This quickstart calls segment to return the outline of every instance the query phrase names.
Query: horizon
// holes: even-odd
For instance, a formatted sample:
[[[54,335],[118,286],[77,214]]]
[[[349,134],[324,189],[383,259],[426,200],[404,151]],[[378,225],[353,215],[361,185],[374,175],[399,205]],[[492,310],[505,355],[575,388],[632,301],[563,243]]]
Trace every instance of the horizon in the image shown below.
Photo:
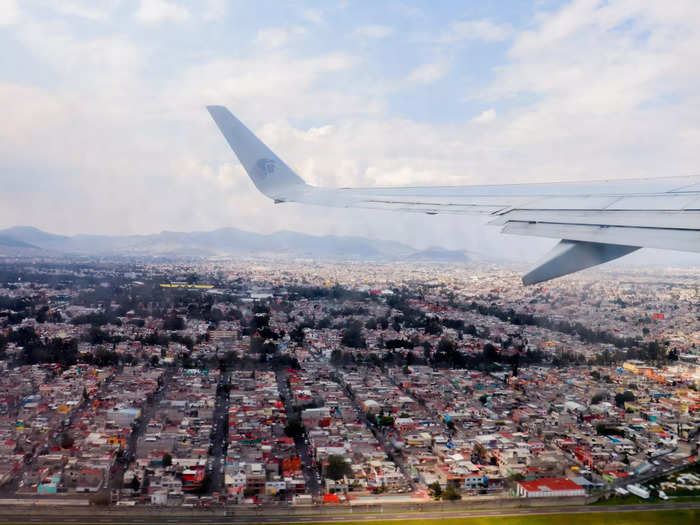
[[[229,230],[234,230],[248,234],[257,235],[265,237],[283,233],[299,234],[318,239],[328,238],[351,239],[382,243],[397,243],[402,246],[414,250],[417,255],[433,250],[437,250],[447,253],[462,253],[469,257],[469,264],[493,264],[505,267],[531,265],[538,257],[532,254],[527,258],[511,257],[501,254],[491,254],[476,250],[462,249],[453,249],[440,245],[418,246],[409,243],[386,238],[370,237],[359,235],[313,234],[294,230],[279,230],[267,233],[261,233],[233,226],[218,228],[213,230],[181,231],[164,231],[149,233],[122,235],[96,234],[74,234],[70,235],[51,232],[33,226],[19,225],[0,229],[0,234],[16,228],[27,228],[37,232],[66,238],[85,237],[121,238],[132,237],[146,237],[164,234],[203,234]],[[683,269],[700,267],[700,254],[663,250],[649,249],[645,248],[620,260],[607,263],[600,269],[609,269],[613,271],[624,271],[625,266],[640,269],[662,267]],[[449,265],[450,261],[440,261],[436,260],[431,262]],[[337,258],[339,255],[330,255],[329,258]],[[452,261],[453,264],[463,264],[457,261]],[[206,254],[199,257],[208,257]],[[595,272],[595,269],[587,272]]]

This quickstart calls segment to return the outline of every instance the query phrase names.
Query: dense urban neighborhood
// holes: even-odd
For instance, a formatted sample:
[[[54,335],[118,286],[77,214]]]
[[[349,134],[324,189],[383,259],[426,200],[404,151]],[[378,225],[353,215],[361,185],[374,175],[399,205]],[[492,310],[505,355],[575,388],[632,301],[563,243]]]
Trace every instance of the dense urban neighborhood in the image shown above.
[[[700,424],[700,275],[697,270],[619,269],[584,273],[541,286],[522,287],[517,271],[489,266],[261,260],[231,262],[59,260],[6,260],[0,266],[0,499],[30,501],[69,498],[93,505],[159,506],[328,505],[391,502],[425,503],[473,499],[560,498],[666,500],[700,497],[700,470],[696,462]]]

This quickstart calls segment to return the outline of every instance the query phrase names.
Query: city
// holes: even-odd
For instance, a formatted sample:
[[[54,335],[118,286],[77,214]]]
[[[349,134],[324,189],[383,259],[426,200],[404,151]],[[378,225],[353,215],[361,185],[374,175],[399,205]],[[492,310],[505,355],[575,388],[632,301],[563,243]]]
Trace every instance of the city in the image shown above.
[[[642,268],[581,274],[539,287],[521,287],[515,270],[475,265],[314,263],[269,261],[134,263],[5,260],[0,270],[2,373],[0,473],[2,501],[20,503],[64,500],[76,505],[212,508],[397,504],[431,504],[441,501],[502,501],[542,497],[589,503],[596,501],[692,501],[700,495],[697,458],[700,423],[700,363],[697,270],[665,270]]]
[[[431,525],[687,525],[700,522],[700,38],[700,1],[604,0],[435,1],[261,0],[0,0],[0,511],[0,525],[262,524]]]

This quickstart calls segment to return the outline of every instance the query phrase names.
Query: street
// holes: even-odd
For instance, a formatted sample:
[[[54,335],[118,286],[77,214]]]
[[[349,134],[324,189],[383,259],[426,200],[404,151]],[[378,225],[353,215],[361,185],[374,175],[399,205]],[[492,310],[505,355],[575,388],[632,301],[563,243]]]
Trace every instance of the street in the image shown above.
[[[316,501],[322,494],[320,476],[317,470],[313,459],[309,453],[309,445],[306,439],[305,435],[294,437],[295,445],[302,463],[302,468],[308,491]],[[288,374],[284,371],[277,371],[276,375],[280,396],[284,403],[287,415],[288,421],[296,416],[293,410],[291,392],[288,386]]]

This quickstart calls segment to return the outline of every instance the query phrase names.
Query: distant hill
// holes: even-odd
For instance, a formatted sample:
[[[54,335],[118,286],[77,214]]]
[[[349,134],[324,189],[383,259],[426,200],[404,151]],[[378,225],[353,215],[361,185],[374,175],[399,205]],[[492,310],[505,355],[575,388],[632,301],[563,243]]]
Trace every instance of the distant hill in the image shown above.
[[[33,245],[28,243],[10,236],[6,235],[0,235],[0,246],[6,247],[17,248],[37,248]]]
[[[0,254],[20,255],[24,251],[27,255],[52,254],[110,256],[136,256],[191,257],[275,255],[299,258],[415,261],[466,262],[470,257],[464,252],[446,250],[435,246],[427,250],[419,250],[398,242],[347,236],[317,236],[289,231],[282,231],[269,234],[259,234],[234,228],[226,228],[202,232],[178,232],[164,231],[159,234],[119,236],[81,235],[68,236],[51,234],[33,227],[19,226],[0,230]]]
[[[449,250],[438,247],[431,247],[425,250],[417,252],[406,257],[405,259],[411,261],[451,262],[467,262],[470,258],[465,251]]]

